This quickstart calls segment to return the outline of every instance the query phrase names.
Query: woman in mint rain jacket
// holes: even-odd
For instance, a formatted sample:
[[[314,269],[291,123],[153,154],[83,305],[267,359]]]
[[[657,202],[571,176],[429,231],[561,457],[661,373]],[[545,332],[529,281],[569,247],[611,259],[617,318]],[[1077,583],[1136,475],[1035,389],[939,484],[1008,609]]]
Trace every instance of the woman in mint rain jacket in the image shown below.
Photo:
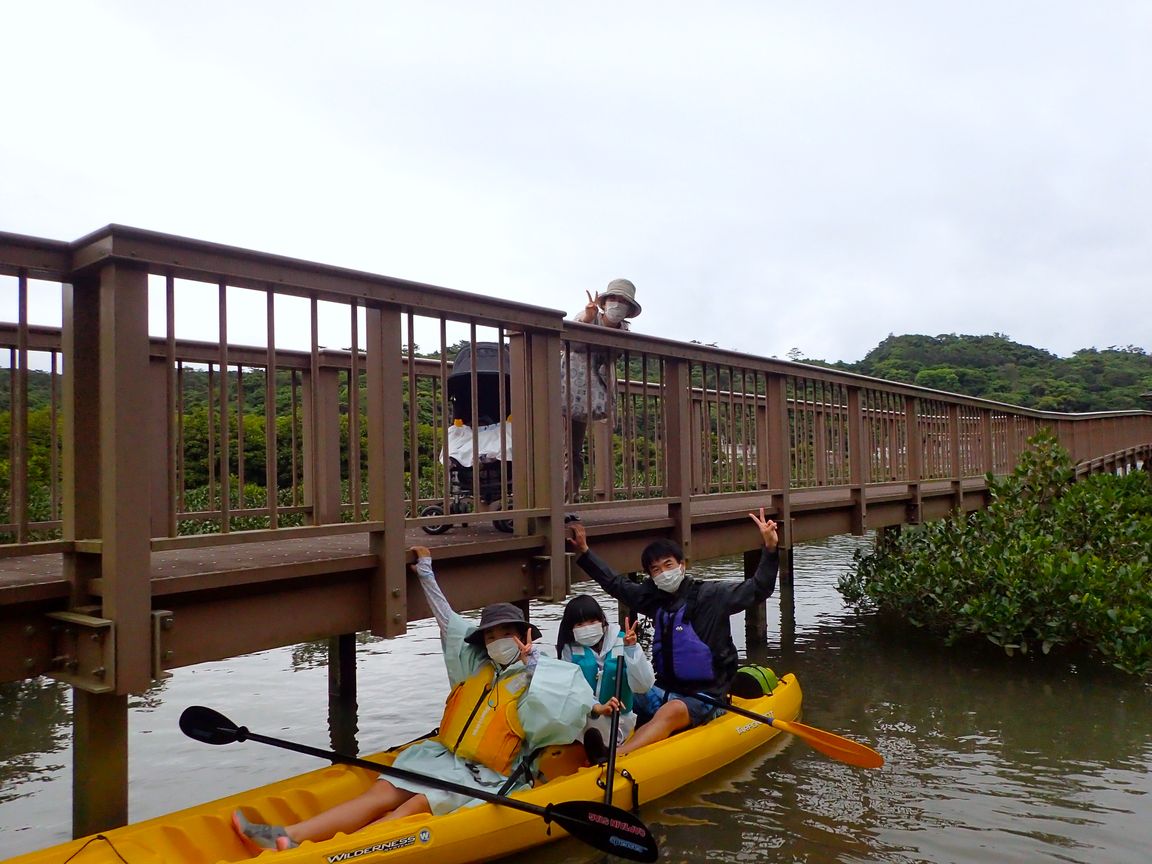
[[[432,571],[430,551],[425,547],[412,547],[417,559],[414,569],[440,629],[445,665],[451,689],[437,736],[407,747],[396,759],[394,766],[493,793],[501,788],[521,759],[541,747],[575,741],[596,705],[591,689],[573,665],[541,655],[535,642],[541,635],[514,604],[498,603],[484,607],[478,627],[454,612],[441,590]],[[421,813],[442,814],[481,802],[471,796],[426,786],[416,781],[379,779],[358,796],[290,826],[253,823],[239,810],[233,814],[233,827],[252,851],[295,848],[300,842],[325,840],[340,832],[351,833],[371,823]]]

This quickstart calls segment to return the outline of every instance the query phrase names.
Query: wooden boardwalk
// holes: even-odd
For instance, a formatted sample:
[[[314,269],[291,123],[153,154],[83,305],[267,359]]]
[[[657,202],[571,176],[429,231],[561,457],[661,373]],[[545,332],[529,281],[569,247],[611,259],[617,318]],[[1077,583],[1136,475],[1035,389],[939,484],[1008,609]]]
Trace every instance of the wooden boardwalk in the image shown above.
[[[746,512],[762,507],[782,524],[782,544],[919,522],[986,505],[985,476],[1009,473],[1032,435],[1048,428],[1084,470],[1128,470],[1152,457],[1152,412],[1050,413],[795,363],[566,321],[562,312],[390,277],[111,224],[72,242],[0,233],[0,284],[15,296],[13,320],[0,323],[0,373],[6,377],[7,472],[0,482],[0,682],[49,674],[73,686],[75,760],[74,829],[85,834],[121,823],[127,814],[128,700],[170,669],[306,640],[332,638],[335,704],[348,704],[357,631],[393,637],[428,612],[407,568],[412,544],[434,546],[437,571],[454,606],[469,610],[494,601],[562,600],[571,586],[571,561],[564,544],[564,513],[578,511],[598,552],[620,571],[635,571],[643,545],[660,536],[674,539],[695,562],[753,551],[760,539]],[[577,357],[611,393],[602,419],[571,381]],[[496,531],[489,512],[442,516],[465,498],[496,507],[514,531]],[[591,419],[586,440],[574,435],[580,402]],[[421,528],[463,522],[434,537]],[[587,444],[587,472],[574,470]],[[482,448],[481,430],[498,429]]]

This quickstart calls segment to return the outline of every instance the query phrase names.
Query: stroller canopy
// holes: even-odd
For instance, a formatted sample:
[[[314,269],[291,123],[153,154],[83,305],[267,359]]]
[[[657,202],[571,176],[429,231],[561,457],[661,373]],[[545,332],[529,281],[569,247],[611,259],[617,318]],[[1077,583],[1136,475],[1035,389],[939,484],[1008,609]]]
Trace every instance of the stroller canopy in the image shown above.
[[[502,361],[504,374],[503,378],[504,410],[507,415],[512,413],[510,386],[510,353],[508,347],[492,342],[477,342],[474,358],[471,345],[465,345],[455,359],[452,370],[446,380],[447,395],[452,406],[452,418],[468,425],[473,425],[472,386],[472,376],[475,369],[477,401],[476,421],[479,426],[490,425],[502,421],[500,407],[501,378],[500,371]]]

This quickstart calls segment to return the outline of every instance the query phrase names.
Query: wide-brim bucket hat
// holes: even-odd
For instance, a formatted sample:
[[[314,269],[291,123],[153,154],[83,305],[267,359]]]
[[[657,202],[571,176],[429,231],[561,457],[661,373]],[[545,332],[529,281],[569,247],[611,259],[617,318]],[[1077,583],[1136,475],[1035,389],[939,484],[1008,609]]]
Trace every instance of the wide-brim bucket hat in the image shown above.
[[[597,299],[597,303],[602,308],[607,297],[613,296],[622,298],[629,303],[631,310],[625,317],[630,318],[636,317],[642,312],[642,308],[635,298],[636,289],[633,283],[627,279],[619,278],[611,281]]]
[[[522,630],[530,632],[534,641],[542,638],[541,631],[534,625],[528,623],[522,610],[513,604],[509,603],[496,603],[485,606],[482,611],[478,629],[469,634],[464,640],[470,644],[480,646],[484,644],[484,631],[500,625],[511,624],[519,626]]]

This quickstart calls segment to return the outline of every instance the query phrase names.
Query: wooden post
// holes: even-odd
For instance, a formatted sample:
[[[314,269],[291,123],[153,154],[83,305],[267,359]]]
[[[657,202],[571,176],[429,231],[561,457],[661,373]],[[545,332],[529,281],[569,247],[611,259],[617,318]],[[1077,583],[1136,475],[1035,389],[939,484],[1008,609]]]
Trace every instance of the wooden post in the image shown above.
[[[953,505],[953,510],[963,513],[963,466],[961,450],[961,439],[959,406],[951,403],[948,407],[949,442],[951,466],[950,470],[951,478]]]
[[[767,450],[765,457],[768,461],[768,483],[772,493],[775,516],[780,525],[780,545],[784,550],[792,546],[792,529],[790,511],[791,460],[791,443],[788,400],[787,395],[787,379],[783,376],[768,376],[766,384],[767,424]]]
[[[849,463],[849,481],[852,492],[853,502],[852,533],[858,536],[862,535],[867,527],[867,505],[865,467],[867,463],[866,443],[864,439],[864,429],[861,387],[849,387],[847,395]]]
[[[794,649],[796,629],[794,587],[793,549],[781,547],[779,551],[780,555],[779,573],[781,621],[780,630],[780,648],[782,654],[788,654]]]
[[[681,546],[686,560],[692,560],[691,517],[692,470],[692,454],[687,444],[690,440],[690,396],[689,365],[687,361],[669,359],[666,364],[662,392],[666,441],[665,454],[667,462],[666,473],[666,494],[672,501],[669,505],[669,515],[674,524],[674,540]]]
[[[341,442],[339,392],[339,371],[334,368],[317,363],[317,368],[305,378],[304,395],[304,417],[311,421],[304,423],[305,469],[305,492],[312,505],[314,524],[335,524],[341,522]]]
[[[76,838],[128,824],[127,794],[128,766],[128,694],[94,694],[73,687],[73,756],[72,834]]]
[[[983,466],[985,473],[995,473],[995,448],[993,440],[993,426],[991,409],[980,409]]]
[[[510,387],[508,395],[509,407],[513,417],[511,438],[508,442],[514,456],[511,480],[513,508],[526,509],[532,500],[532,479],[533,473],[530,461],[522,456],[530,452],[529,430],[526,423],[518,422],[532,402],[528,386],[528,340],[523,332],[510,332],[508,336],[510,360]],[[528,520],[524,517],[516,517],[513,521],[513,534],[520,536],[530,532]]]
[[[65,536],[71,539],[101,539],[100,554],[70,555],[66,568],[75,604],[87,600],[89,581],[98,575],[102,583],[100,616],[114,621],[115,672],[107,682],[113,691],[97,694],[74,688],[73,833],[80,836],[126,824],[128,816],[128,737],[127,694],[143,692],[151,684],[151,522],[148,431],[148,389],[140,384],[148,380],[149,350],[147,273],[108,262],[93,277],[83,279],[64,293],[65,413],[70,428],[65,443]]]
[[[171,417],[167,398],[151,398],[146,419],[149,429],[149,449],[147,454],[151,487],[150,532],[153,537],[163,537],[169,535],[169,512],[174,493],[170,485],[169,460],[169,445]],[[151,394],[166,394],[168,390],[169,366],[166,358],[149,358],[148,389]]]
[[[590,459],[593,477],[593,501],[610,501],[614,499],[615,487],[615,455],[613,451],[613,428],[606,420],[590,421],[587,435],[589,450],[594,456]]]
[[[368,307],[365,316],[369,490],[369,514],[371,521],[384,522],[384,529],[371,533],[370,548],[377,561],[370,588],[371,608],[369,617],[372,633],[385,636],[396,636],[405,633],[407,622],[407,558],[405,528],[404,439],[403,423],[395,422],[394,410],[402,404],[402,379],[403,373],[401,312],[396,308]]]
[[[564,519],[564,452],[566,448],[565,427],[561,411],[562,392],[560,374],[561,339],[559,333],[545,332],[532,332],[526,335],[528,342],[526,380],[530,395],[524,415],[532,430],[530,450],[516,457],[531,468],[535,498],[529,506],[548,509],[550,516],[535,521],[534,532],[544,537],[542,567],[534,573],[539,598],[558,602],[566,596],[568,585],[568,566]]]
[[[100,320],[99,283],[97,279],[85,278],[63,287],[62,348],[64,363],[62,381],[63,443],[62,462],[62,504],[63,536],[65,540],[95,539],[100,536],[101,517],[100,498],[101,478],[100,437],[100,359],[99,342]],[[64,555],[64,572],[71,589],[71,606],[85,605],[90,600],[89,582],[100,576],[100,555],[93,553],[70,552]]]
[[[907,450],[907,480],[910,497],[906,510],[907,521],[912,524],[919,524],[922,520],[922,495],[921,486],[923,474],[923,439],[919,422],[919,400],[908,396],[905,406],[905,438]]]
[[[333,750],[344,754],[357,755],[359,751],[357,739],[358,723],[356,662],[356,635],[352,633],[331,637],[328,641],[328,683],[330,740]]]
[[[767,602],[762,602],[746,610],[745,620],[746,646],[750,654],[754,647],[761,647],[767,644]],[[757,570],[762,552],[758,549],[743,552],[743,566],[745,579],[752,578]]]

